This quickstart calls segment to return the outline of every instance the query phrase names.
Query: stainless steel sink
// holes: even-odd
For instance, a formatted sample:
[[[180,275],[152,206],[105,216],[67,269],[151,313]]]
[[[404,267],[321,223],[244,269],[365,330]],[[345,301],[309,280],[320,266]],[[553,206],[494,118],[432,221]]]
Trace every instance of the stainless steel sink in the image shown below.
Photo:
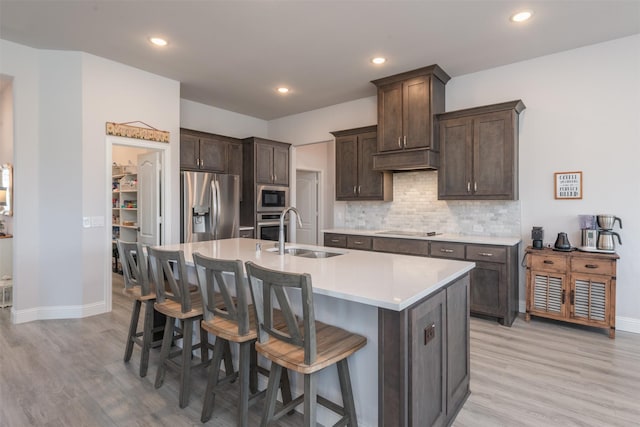
[[[342,253],[321,251],[318,251],[310,249],[301,248],[293,247],[285,248],[285,253],[290,255],[308,258],[327,258],[342,255]],[[272,249],[268,249],[267,252],[278,252],[277,248]]]

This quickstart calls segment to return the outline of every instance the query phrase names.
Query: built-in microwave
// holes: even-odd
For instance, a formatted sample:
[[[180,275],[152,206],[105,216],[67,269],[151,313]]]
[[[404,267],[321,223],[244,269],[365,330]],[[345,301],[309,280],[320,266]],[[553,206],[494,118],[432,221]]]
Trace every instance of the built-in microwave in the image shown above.
[[[289,187],[271,186],[259,186],[257,189],[257,200],[256,207],[257,212],[281,212],[284,208],[288,206],[289,198]]]

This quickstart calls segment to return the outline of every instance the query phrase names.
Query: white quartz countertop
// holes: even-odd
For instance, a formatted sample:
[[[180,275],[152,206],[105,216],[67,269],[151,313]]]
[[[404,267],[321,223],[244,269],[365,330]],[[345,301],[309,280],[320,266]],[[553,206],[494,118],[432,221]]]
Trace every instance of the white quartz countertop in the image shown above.
[[[331,233],[357,235],[376,237],[398,238],[422,240],[453,242],[491,245],[514,246],[521,242],[520,237],[502,237],[480,236],[474,236],[454,234],[437,234],[432,236],[422,235],[413,235],[411,231],[393,230],[374,230],[352,229],[326,229],[322,232]]]
[[[278,255],[277,250],[270,252],[276,242],[242,238],[161,246],[165,249],[183,249],[187,264],[193,265],[192,253],[198,252],[206,256],[223,259],[239,259],[244,262],[249,261],[268,268],[280,271],[311,274],[314,293],[392,310],[401,311],[473,269],[476,264],[469,262],[364,251],[295,244],[287,244],[287,247],[308,248],[343,254],[335,257],[311,259],[288,254]],[[262,251],[256,251],[256,243],[261,243]]]

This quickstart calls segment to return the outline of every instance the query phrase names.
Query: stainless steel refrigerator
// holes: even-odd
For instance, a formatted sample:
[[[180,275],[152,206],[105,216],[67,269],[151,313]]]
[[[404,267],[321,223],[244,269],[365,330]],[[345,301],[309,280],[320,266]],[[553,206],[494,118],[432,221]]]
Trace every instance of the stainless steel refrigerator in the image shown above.
[[[212,173],[181,171],[181,242],[185,243],[239,237],[239,176],[235,175],[217,174]]]

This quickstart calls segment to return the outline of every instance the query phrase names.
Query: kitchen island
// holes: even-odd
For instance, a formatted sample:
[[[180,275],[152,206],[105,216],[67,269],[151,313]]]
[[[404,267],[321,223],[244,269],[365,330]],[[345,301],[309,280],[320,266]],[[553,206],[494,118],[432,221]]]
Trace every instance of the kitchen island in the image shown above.
[[[316,319],[365,335],[368,344],[349,359],[354,396],[359,424],[366,427],[446,425],[452,421],[469,394],[469,274],[475,263],[353,250],[343,250],[295,244],[291,246],[335,253],[340,255],[315,259],[287,254],[279,256],[273,242],[242,238],[164,246],[165,249],[183,249],[188,264],[192,264],[192,254],[197,252],[210,257],[251,261],[268,268],[289,272],[310,274],[312,278]],[[318,381],[319,394],[341,403],[336,376],[321,372]],[[334,414],[319,407],[318,422],[330,426],[337,420]],[[293,387],[299,391],[302,387],[300,378],[293,378]],[[256,244],[261,244],[261,250],[256,250]]]

